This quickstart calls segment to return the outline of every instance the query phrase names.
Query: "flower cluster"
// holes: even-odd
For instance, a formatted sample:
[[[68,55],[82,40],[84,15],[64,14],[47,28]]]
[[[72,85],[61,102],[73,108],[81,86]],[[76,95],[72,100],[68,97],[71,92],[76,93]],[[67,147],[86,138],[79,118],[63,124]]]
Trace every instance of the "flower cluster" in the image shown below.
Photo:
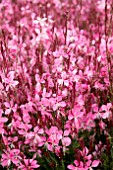
[[[0,90],[0,160],[1,166],[8,169],[21,170],[45,169],[52,170],[66,169],[75,170],[90,170],[95,167],[112,169],[113,167],[113,135],[113,53],[113,33],[112,29],[113,25],[113,9],[112,0],[22,0],[1,0],[0,3]]]

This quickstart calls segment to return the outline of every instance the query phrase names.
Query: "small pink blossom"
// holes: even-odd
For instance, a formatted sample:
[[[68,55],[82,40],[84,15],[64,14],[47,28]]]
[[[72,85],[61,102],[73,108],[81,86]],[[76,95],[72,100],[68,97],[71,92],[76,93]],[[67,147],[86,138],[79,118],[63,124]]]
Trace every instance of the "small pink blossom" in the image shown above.
[[[9,88],[17,86],[19,83],[17,80],[14,80],[14,76],[15,72],[14,71],[10,71],[7,76],[7,78],[5,78],[6,87],[6,91],[10,90],[9,89]]]
[[[12,112],[10,111],[16,112],[17,108],[17,104],[14,105],[14,102],[12,100],[9,102],[4,102],[5,108],[6,106],[5,114],[8,115]]]
[[[38,165],[37,162],[38,161],[31,159],[24,159],[22,164],[22,161],[19,166],[20,169],[27,170],[33,170],[40,167],[39,163]]]
[[[11,162],[17,166],[19,165],[21,158],[19,155],[20,154],[20,150],[18,149],[12,149],[12,150],[8,148],[6,152],[5,149],[3,155],[2,153],[1,163],[3,167],[8,166],[10,166]]]

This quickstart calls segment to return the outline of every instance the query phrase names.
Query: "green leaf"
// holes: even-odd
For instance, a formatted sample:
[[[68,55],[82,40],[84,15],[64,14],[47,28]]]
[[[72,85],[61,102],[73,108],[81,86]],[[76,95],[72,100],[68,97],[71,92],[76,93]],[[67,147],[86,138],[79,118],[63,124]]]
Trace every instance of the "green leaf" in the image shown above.
[[[62,160],[62,170],[65,170],[64,160]]]

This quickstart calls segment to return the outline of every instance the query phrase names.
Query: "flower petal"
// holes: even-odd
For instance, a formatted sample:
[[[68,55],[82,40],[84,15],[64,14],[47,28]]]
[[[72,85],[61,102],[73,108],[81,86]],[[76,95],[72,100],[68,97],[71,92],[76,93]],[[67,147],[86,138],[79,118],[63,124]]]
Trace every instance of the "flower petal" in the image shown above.
[[[97,167],[99,165],[100,161],[98,160],[94,160],[92,163],[92,167]]]

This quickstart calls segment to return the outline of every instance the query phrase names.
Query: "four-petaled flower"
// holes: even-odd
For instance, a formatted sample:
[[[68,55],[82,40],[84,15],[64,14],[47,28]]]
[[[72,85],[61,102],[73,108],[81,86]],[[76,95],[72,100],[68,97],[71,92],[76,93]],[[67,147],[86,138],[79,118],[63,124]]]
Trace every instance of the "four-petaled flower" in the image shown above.
[[[3,167],[8,166],[8,168],[11,164],[12,163],[17,166],[19,165],[21,158],[19,155],[20,154],[20,150],[18,149],[12,149],[12,151],[9,147],[6,151],[5,149],[3,155],[2,153],[1,163]]]
[[[20,163],[20,164],[19,168],[23,170],[33,170],[40,167],[39,163],[38,165],[37,162],[37,161],[33,159],[24,159],[23,163]]]

